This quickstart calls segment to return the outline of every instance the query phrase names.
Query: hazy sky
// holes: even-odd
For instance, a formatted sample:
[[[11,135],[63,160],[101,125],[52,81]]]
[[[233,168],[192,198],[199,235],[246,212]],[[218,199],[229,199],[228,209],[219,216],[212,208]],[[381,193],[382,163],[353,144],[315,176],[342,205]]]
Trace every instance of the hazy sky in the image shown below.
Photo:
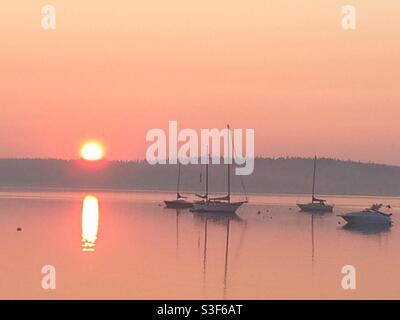
[[[95,137],[105,144],[109,159],[129,159],[144,158],[146,146],[145,137],[147,130],[158,127],[166,128],[169,120],[177,120],[181,127],[202,128],[223,127],[229,122],[234,128],[254,128],[256,136],[256,154],[268,156],[293,155],[310,156],[315,154],[349,159],[400,164],[400,4],[398,0],[321,1],[299,0],[195,0],[62,0],[4,0],[0,12],[0,157],[47,157],[76,158],[82,141]],[[341,27],[341,7],[346,4],[356,5],[357,13],[357,30],[345,32]],[[57,8],[57,30],[46,31],[41,28],[41,6],[48,3]]]

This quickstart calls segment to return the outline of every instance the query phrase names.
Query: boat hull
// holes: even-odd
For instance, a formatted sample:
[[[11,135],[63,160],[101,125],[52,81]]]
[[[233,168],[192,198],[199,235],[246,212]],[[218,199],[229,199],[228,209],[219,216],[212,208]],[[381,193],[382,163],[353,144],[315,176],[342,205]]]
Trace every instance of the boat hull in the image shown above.
[[[210,201],[208,202],[194,203],[191,211],[196,212],[204,212],[221,213],[225,213],[230,214],[235,213],[238,208],[245,202],[233,202],[233,203],[214,201]]]
[[[310,203],[306,204],[297,204],[297,205],[300,209],[300,211],[311,212],[331,212],[333,211],[333,207],[334,206],[325,204],[319,203]]]
[[[353,225],[391,225],[392,223],[391,216],[377,212],[365,211],[361,211],[359,212],[351,212],[346,214],[340,215],[339,216],[343,218],[348,224]]]
[[[184,209],[191,208],[193,207],[193,203],[190,202],[185,200],[173,200],[169,201],[164,201],[166,208],[173,209]]]

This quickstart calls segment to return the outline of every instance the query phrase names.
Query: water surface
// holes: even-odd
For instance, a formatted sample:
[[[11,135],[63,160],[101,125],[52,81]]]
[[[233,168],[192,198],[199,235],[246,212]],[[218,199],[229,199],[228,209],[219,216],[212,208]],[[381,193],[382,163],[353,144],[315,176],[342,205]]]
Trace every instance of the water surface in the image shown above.
[[[318,298],[361,299],[400,298],[400,233],[399,228],[400,200],[396,198],[344,197],[328,197],[335,205],[335,212],[322,215],[297,212],[296,202],[307,200],[302,196],[251,196],[250,203],[241,207],[236,217],[206,216],[192,213],[187,210],[178,211],[164,208],[161,200],[173,198],[173,194],[100,192],[63,192],[5,191],[0,193],[0,298],[53,299],[105,298],[112,299],[257,299],[299,298],[308,299]],[[390,203],[393,207],[393,227],[386,229],[348,229],[336,214],[366,207],[376,202]],[[341,286],[341,267],[349,264],[355,266],[357,271],[357,290],[343,290]],[[41,270],[44,265],[53,265],[56,269],[56,290],[44,290],[41,286],[42,277]]]

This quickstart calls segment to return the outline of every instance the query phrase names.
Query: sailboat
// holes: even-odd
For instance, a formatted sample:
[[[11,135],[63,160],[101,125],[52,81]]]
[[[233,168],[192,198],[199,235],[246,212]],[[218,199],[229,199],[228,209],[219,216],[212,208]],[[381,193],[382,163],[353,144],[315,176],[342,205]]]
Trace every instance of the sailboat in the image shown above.
[[[238,202],[231,202],[231,196],[230,167],[230,161],[228,161],[227,168],[227,195],[222,197],[209,198],[208,193],[208,163],[206,169],[206,191],[205,195],[196,195],[203,199],[194,203],[191,211],[196,212],[204,212],[219,213],[230,214],[235,213],[238,208],[243,204],[248,202],[247,200]],[[230,134],[230,129],[229,125],[227,126],[228,132],[228,155],[230,155],[230,149],[231,145],[229,140]]]
[[[176,209],[180,209],[191,208],[193,205],[193,203],[186,200],[185,201],[185,197],[180,194],[180,183],[181,169],[181,165],[178,161],[178,173],[177,186],[176,199],[172,200],[168,200],[164,201],[165,204],[167,208]]]
[[[325,199],[319,199],[315,197],[315,186],[316,168],[317,158],[315,155],[314,161],[313,178],[312,191],[312,195],[311,202],[306,204],[302,204],[298,203],[297,205],[300,209],[301,211],[312,212],[332,212],[333,210],[333,205],[327,204]]]

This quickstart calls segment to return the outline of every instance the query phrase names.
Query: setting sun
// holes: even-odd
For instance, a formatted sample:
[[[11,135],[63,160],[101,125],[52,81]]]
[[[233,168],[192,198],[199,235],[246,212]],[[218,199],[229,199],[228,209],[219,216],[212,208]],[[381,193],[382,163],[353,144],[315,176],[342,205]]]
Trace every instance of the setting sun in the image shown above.
[[[104,158],[104,149],[102,145],[97,142],[87,142],[89,143],[85,143],[81,149],[81,154],[82,158],[88,161],[95,161],[100,160]]]

